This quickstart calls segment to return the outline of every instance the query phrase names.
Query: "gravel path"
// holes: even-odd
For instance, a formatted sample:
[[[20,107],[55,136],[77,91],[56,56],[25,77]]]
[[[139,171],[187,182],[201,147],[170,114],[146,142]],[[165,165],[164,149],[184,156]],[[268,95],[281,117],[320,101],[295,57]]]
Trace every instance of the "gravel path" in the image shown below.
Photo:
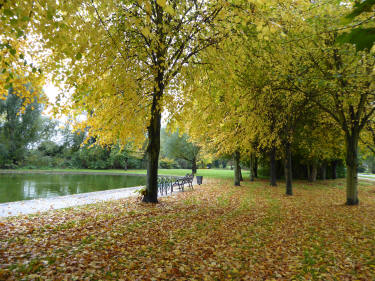
[[[364,180],[375,181],[375,175],[360,174],[359,173],[358,178]]]
[[[85,193],[70,195],[49,198],[45,198],[5,203],[0,203],[0,217],[6,217],[15,216],[23,214],[31,214],[41,212],[45,212],[50,210],[70,207],[89,204],[106,201],[138,196],[137,190],[143,188],[143,186],[136,187],[132,187],[109,190]],[[173,192],[173,194],[180,192],[177,188]],[[193,184],[195,186],[195,178]],[[166,195],[158,195],[160,197]],[[189,189],[186,185],[185,188]]]

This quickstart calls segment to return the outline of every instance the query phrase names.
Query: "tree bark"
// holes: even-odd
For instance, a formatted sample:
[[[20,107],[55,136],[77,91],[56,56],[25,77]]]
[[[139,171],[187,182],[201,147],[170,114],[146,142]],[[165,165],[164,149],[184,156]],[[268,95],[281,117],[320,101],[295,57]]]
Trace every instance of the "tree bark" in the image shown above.
[[[236,151],[234,155],[234,185],[236,186],[240,186],[240,164],[239,166],[240,160],[240,155],[239,151]]]
[[[147,167],[146,190],[143,198],[143,202],[158,203],[158,164],[160,149],[160,140],[161,118],[162,106],[160,101],[163,96],[165,86],[164,82],[165,62],[165,48],[162,46],[165,41],[165,37],[162,24],[163,22],[163,16],[164,10],[160,5],[156,5],[155,13],[156,15],[155,23],[156,27],[156,35],[159,42],[154,52],[154,68],[156,72],[154,79],[154,86],[152,96],[152,102],[150,116],[150,122],[147,129],[148,133],[148,142],[146,151],[147,161]]]
[[[240,165],[239,167],[239,173],[240,181],[243,181],[242,169]]]
[[[124,170],[128,170],[128,158],[125,158],[124,169]]]
[[[357,177],[358,159],[358,144],[359,134],[355,133],[350,134],[352,135],[348,134],[347,133],[345,141],[346,147],[346,166],[347,170],[346,179],[346,194],[347,198],[346,205],[356,205],[359,203],[358,196],[358,181]]]
[[[311,173],[312,175],[311,171],[311,167],[310,164],[307,164],[307,179],[309,182],[313,182],[312,181]]]
[[[270,153],[270,185],[273,186],[277,186],[276,179],[276,149],[277,148],[273,147]]]
[[[255,155],[254,158],[254,167],[253,165],[254,173],[254,177],[257,178],[258,178],[258,159]]]
[[[323,163],[321,167],[322,179],[322,180],[326,180],[326,173],[327,175],[326,171],[327,173],[326,167],[326,163]]]
[[[293,195],[292,186],[292,164],[291,149],[290,145],[291,146],[289,142],[287,142],[285,147],[286,151],[285,168],[286,189],[286,195]]]
[[[254,170],[255,163],[254,159],[254,155],[252,152],[250,155],[250,163],[249,167],[250,173],[250,181],[254,181],[255,173],[254,175],[255,168]]]
[[[196,174],[197,173],[197,169],[196,158],[194,157],[192,161],[192,174]]]
[[[314,161],[312,165],[311,176],[311,181],[314,182],[318,179],[317,178],[318,166],[316,161]]]
[[[333,160],[335,161],[332,161],[332,179],[336,179],[337,177],[337,160]]]
[[[146,151],[147,161],[146,191],[143,198],[143,202],[154,203],[158,203],[158,182],[157,184],[158,176],[158,164],[160,149],[160,140],[161,118],[161,107],[159,103],[161,96],[162,98],[164,86],[162,82],[162,77],[163,73],[159,72],[155,80],[158,86],[154,88],[153,100],[151,108],[151,115],[150,124],[148,127],[148,143]]]

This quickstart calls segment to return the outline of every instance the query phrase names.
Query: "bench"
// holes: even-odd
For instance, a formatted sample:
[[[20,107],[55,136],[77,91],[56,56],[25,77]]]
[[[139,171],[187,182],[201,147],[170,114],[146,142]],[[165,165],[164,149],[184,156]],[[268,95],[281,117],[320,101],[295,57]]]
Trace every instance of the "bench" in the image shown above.
[[[194,175],[192,174],[186,174],[186,176],[177,178],[175,182],[172,184],[172,188],[173,190],[173,186],[178,186],[179,189],[183,191],[184,191],[184,187],[186,183],[193,191],[193,186],[192,181],[193,183]]]
[[[169,193],[173,194],[173,186],[177,186],[179,190],[184,191],[185,184],[187,184],[193,191],[193,186],[192,181],[193,183],[194,175],[192,174],[185,174],[187,175],[183,177],[165,176],[158,176],[158,190],[159,194],[163,195],[163,194],[167,195]]]

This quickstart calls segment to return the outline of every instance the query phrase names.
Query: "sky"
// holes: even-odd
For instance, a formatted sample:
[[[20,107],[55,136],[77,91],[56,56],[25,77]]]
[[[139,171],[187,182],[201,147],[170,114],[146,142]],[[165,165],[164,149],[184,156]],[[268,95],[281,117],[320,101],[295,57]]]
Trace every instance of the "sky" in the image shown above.
[[[51,102],[55,102],[56,98],[56,97],[58,94],[58,88],[54,86],[51,82],[49,82],[45,85],[44,85],[43,89]]]
[[[51,82],[47,82],[44,86],[43,89],[48,98],[50,102],[54,104],[56,102],[56,98],[59,92],[59,88],[55,87]],[[54,116],[49,112],[50,110],[50,108],[46,108],[42,113],[44,115],[52,117]],[[58,118],[54,118],[64,123],[66,122],[68,118],[65,116],[61,116]]]

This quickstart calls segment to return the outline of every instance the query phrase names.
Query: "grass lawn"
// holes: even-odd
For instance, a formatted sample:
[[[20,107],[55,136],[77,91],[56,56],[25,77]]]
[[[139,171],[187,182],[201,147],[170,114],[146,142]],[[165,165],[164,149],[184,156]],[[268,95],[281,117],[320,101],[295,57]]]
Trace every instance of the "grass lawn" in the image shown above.
[[[30,169],[19,169],[18,171],[39,171],[37,172],[44,171],[69,172],[92,172],[113,173],[117,173],[140,174],[145,174],[148,172],[145,170],[136,169],[128,170],[121,170],[115,169],[103,170],[81,169],[48,169],[44,170]],[[226,179],[233,178],[234,171],[229,169],[198,169],[196,176],[201,176],[209,178],[217,178]],[[159,175],[183,176],[184,176],[188,173],[191,173],[191,169],[158,169]],[[249,170],[242,170],[243,177],[249,177]]]
[[[45,214],[7,219],[0,221],[0,280],[203,280],[375,280],[375,186],[373,182],[360,181],[359,191],[360,205],[348,207],[342,204],[345,200],[344,180],[309,183],[303,181],[294,183],[294,197],[285,197],[283,182],[277,187],[269,187],[268,181],[244,182],[241,187],[232,187],[232,180],[218,179],[208,179],[206,184],[168,198],[161,198],[161,204],[151,205],[139,203],[133,198],[56,211]]]

